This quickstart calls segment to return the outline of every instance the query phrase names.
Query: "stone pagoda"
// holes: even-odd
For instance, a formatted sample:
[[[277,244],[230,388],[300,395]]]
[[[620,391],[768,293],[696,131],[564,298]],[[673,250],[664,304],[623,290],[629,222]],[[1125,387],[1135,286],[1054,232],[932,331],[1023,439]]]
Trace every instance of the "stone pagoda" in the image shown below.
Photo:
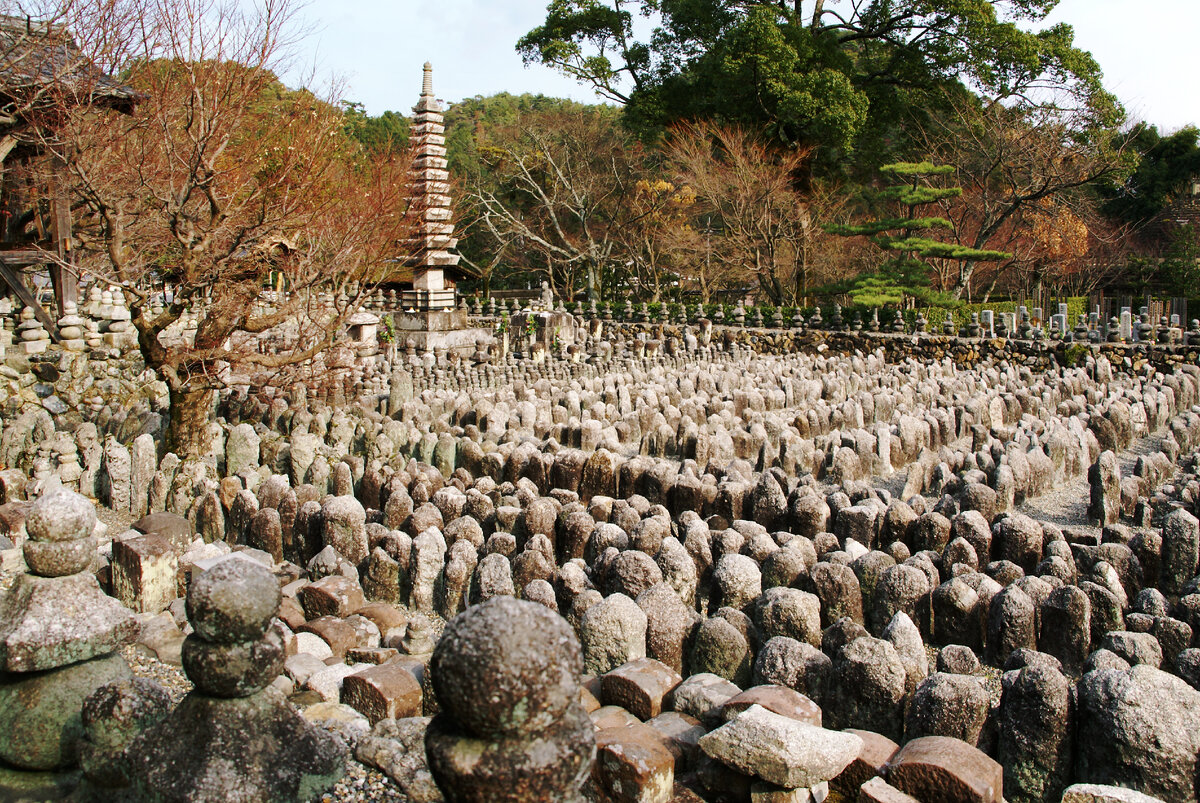
[[[455,307],[455,279],[460,258],[454,251],[457,244],[452,217],[447,152],[445,145],[443,107],[432,90],[432,64],[425,62],[422,91],[414,112],[411,135],[415,153],[411,170],[413,211],[420,219],[419,230],[409,258],[413,273],[412,282],[413,292],[404,294],[403,307],[421,310],[437,310]]]
[[[408,251],[401,263],[411,272],[411,288],[403,290],[401,297],[401,312],[394,317],[395,328],[402,341],[412,339],[417,346],[424,349],[439,347],[455,350],[470,350],[477,338],[488,334],[481,329],[468,329],[466,309],[457,309],[456,282],[461,275],[455,239],[444,131],[443,105],[434,95],[432,85],[432,64],[425,62],[422,91],[414,112],[411,137],[415,152],[410,172],[412,200],[411,214],[419,218],[418,234],[406,243]]]

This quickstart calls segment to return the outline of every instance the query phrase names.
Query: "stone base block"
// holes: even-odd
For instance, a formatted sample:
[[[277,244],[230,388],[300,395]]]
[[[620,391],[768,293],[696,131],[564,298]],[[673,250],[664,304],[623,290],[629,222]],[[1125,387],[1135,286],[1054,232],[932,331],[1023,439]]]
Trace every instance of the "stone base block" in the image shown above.
[[[178,559],[171,541],[163,535],[148,534],[112,542],[112,584],[114,596],[130,609],[140,613],[157,613],[165,610],[177,596],[177,585]]]

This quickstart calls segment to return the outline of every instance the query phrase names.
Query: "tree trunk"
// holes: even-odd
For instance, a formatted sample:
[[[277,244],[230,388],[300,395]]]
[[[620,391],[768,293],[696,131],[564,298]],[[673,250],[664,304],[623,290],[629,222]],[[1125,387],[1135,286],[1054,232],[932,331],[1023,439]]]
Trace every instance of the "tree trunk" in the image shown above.
[[[171,388],[169,421],[166,437],[167,450],[173,452],[182,459],[189,457],[206,457],[211,449],[208,427],[212,419],[212,411],[215,392],[208,388],[193,388],[185,387],[181,389]]]
[[[599,282],[599,267],[589,260],[586,273],[586,292],[588,298],[594,298],[597,294]]]
[[[958,280],[954,289],[953,297],[956,299],[961,299],[971,280],[978,264],[975,260],[965,260],[961,265]]]

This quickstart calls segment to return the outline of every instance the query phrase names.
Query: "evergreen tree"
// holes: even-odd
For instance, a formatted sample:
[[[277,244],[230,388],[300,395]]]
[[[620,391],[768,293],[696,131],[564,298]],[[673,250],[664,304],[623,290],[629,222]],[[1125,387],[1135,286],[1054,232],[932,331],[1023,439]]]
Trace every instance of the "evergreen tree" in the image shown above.
[[[934,230],[951,228],[950,220],[934,216],[920,216],[922,208],[941,201],[962,196],[962,187],[936,187],[930,180],[956,171],[953,165],[935,165],[928,161],[919,163],[896,163],[882,166],[879,171],[900,181],[875,193],[875,199],[897,209],[897,215],[853,225],[836,225],[825,227],[832,233],[844,236],[864,236],[885,252],[894,255],[873,272],[861,275],[841,289],[849,294],[855,303],[870,306],[900,305],[909,299],[928,306],[952,307],[959,303],[952,296],[932,289],[930,259],[997,261],[1009,258],[1011,254],[968,247],[936,239],[930,235]]]
[[[1123,114],[1115,98],[1103,88],[1100,68],[1090,54],[1077,47],[1069,24],[1044,24],[1059,0],[857,0],[853,3],[787,0],[548,0],[545,21],[518,40],[517,48],[527,63],[542,63],[582,82],[625,109],[625,123],[651,141],[677,121],[705,119],[757,129],[787,145],[815,145],[822,173],[862,167],[868,172],[917,148],[910,138],[916,123],[945,108],[946,97],[971,93],[1015,105],[1069,107],[1082,129],[1108,129],[1119,123]]]
[[[363,103],[343,99],[341,103],[345,120],[345,130],[348,135],[359,142],[371,153],[393,155],[402,153],[407,149],[411,122],[404,114],[389,110],[376,117],[367,116]]]
[[[1187,297],[1195,297],[1200,286],[1200,230],[1194,224],[1186,224],[1171,230],[1167,235],[1169,243],[1161,261],[1159,274],[1164,288],[1170,294]]]
[[[1138,163],[1130,174],[1118,176],[1099,187],[1105,213],[1122,222],[1138,225],[1150,222],[1168,206],[1175,195],[1186,188],[1200,173],[1200,129],[1194,126],[1187,126],[1167,135],[1162,135],[1155,126],[1140,124],[1133,129],[1128,143],[1137,155]]]

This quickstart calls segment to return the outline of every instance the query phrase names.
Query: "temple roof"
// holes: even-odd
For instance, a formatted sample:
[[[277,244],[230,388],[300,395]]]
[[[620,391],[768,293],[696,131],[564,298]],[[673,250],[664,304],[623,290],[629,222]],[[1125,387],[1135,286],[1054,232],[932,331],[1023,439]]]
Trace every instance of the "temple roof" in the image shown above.
[[[24,17],[1,15],[0,20],[0,94],[35,109],[40,105],[48,106],[58,102],[58,97],[45,91],[52,87],[75,95],[74,102],[78,104],[91,103],[130,114],[143,96],[131,87],[122,84],[96,67],[84,55],[65,27]],[[39,95],[47,98],[46,104],[39,104]]]

